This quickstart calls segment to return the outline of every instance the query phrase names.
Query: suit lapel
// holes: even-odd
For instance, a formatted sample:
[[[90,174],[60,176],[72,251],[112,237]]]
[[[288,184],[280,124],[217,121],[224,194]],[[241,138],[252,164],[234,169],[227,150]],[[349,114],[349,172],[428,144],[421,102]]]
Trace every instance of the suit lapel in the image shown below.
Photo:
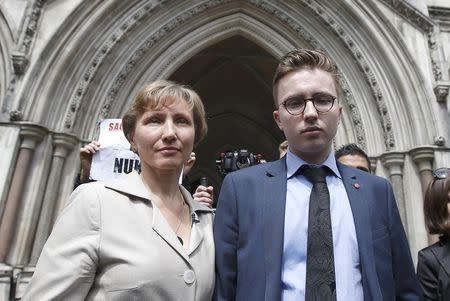
[[[352,212],[354,222],[358,245],[361,268],[364,297],[365,300],[381,300],[382,298],[378,282],[374,254],[372,246],[373,237],[372,236],[370,210],[368,203],[368,199],[367,182],[356,174],[355,170],[339,163],[336,163],[341,174],[342,178],[347,194]]]
[[[208,208],[204,205],[194,201],[190,193],[182,186],[181,189],[184,199],[188,202],[190,209],[190,214],[192,222],[190,244],[188,253],[189,257],[200,245],[204,238],[204,231],[205,224],[201,224],[199,217],[196,213],[203,212],[211,212],[212,215],[213,209]]]
[[[279,300],[281,296],[281,276],[284,230],[284,224],[286,197],[286,157],[271,164],[268,164],[268,168],[266,172],[266,176],[263,183],[264,187],[263,203],[264,207],[263,218],[264,236],[264,256],[266,271],[265,300]]]

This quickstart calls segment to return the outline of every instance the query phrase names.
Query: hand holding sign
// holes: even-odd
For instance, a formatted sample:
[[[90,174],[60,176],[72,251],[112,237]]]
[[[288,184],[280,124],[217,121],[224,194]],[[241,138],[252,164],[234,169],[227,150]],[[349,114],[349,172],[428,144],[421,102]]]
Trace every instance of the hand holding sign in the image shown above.
[[[100,146],[100,145],[97,141],[93,141],[88,144],[80,148],[80,153],[81,169],[79,179],[80,183],[85,183],[89,181],[90,177],[90,173],[93,155],[99,150]]]

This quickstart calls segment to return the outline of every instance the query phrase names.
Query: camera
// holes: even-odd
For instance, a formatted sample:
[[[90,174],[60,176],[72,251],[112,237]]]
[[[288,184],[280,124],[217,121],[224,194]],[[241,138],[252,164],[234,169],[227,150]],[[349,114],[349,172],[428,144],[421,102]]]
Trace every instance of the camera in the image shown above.
[[[266,162],[263,158],[261,154],[254,154],[245,149],[229,151],[220,154],[220,159],[216,160],[216,165],[219,172],[223,177],[230,172],[240,169]]]

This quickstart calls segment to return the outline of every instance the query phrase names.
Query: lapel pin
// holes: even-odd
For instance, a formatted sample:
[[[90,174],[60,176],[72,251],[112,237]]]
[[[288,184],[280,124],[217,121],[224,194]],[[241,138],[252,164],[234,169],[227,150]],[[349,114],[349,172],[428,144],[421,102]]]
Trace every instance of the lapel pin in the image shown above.
[[[359,189],[360,188],[360,184],[358,183],[354,183],[353,185],[355,189]]]

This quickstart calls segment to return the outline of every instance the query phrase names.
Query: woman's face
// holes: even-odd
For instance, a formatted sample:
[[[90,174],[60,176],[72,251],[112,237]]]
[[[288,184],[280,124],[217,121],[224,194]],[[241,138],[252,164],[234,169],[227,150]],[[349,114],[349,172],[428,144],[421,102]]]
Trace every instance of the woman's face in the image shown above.
[[[195,132],[193,112],[184,100],[179,100],[170,105],[159,110],[148,110],[141,116],[137,120],[135,129],[132,140],[132,147],[138,151],[141,162],[141,169],[150,168],[154,170],[165,170],[165,171],[181,169],[183,165],[188,159],[193,148],[195,136]]]

